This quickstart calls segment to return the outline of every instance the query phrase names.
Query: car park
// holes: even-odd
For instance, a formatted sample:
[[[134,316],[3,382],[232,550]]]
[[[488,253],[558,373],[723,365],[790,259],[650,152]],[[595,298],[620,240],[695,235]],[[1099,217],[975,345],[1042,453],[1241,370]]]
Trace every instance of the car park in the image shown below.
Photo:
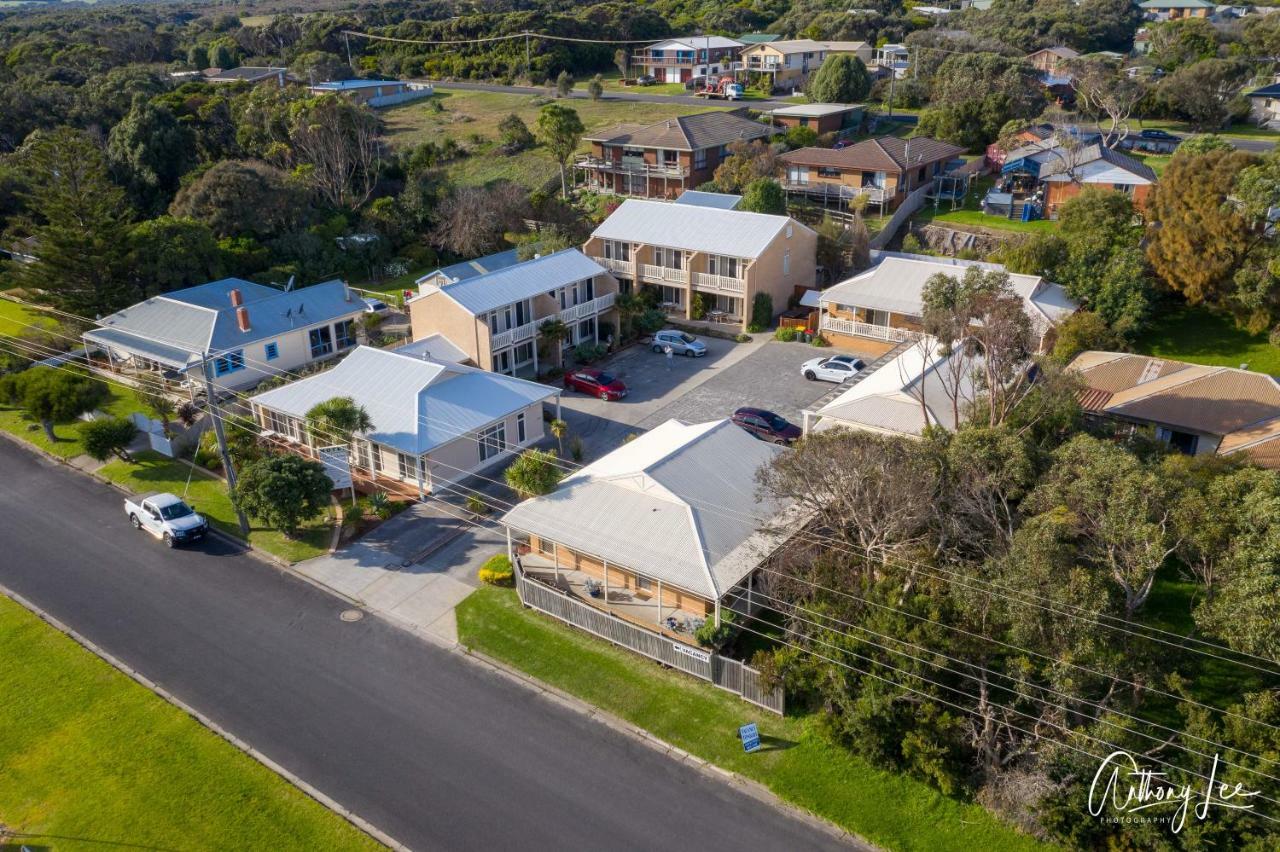
[[[162,540],[170,548],[204,539],[209,527],[207,520],[177,496],[169,493],[160,493],[145,496],[137,500],[124,500],[124,508],[130,522],[136,529],[143,530]]]
[[[564,387],[568,390],[576,390],[594,396],[605,401],[618,401],[627,395],[626,385],[612,376],[600,370],[591,368],[581,368],[564,373]]]
[[[838,355],[822,358],[814,358],[801,365],[801,376],[810,381],[817,380],[840,383],[852,378],[865,368],[865,363],[860,359],[851,355]]]
[[[708,350],[705,344],[694,336],[679,330],[668,329],[657,332],[654,336],[651,346],[652,351],[656,353],[664,353],[669,346],[674,354],[690,357],[698,357],[705,356]]]
[[[736,424],[757,438],[773,443],[789,445],[802,436],[801,429],[775,413],[765,409],[750,407],[741,407],[734,412],[731,419]]]

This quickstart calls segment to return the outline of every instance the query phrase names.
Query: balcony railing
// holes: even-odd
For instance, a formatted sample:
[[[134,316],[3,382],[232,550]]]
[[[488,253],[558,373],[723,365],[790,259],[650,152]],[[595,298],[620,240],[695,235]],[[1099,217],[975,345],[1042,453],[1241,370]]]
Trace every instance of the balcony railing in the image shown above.
[[[622,260],[597,256],[592,256],[592,260],[611,272],[629,277],[634,277],[635,269],[635,265],[633,261]]]
[[[695,290],[710,292],[732,294],[741,294],[745,292],[745,281],[741,279],[723,275],[704,273],[693,273],[693,286]]]
[[[685,285],[689,282],[688,270],[648,264],[641,264],[641,276],[642,280]]]
[[[871,186],[856,187],[838,183],[819,180],[813,181],[783,181],[783,188],[787,191],[822,197],[849,200],[865,195],[871,202],[878,203],[886,200],[891,197],[889,192],[883,188]]]
[[[678,165],[669,165],[620,161],[589,156],[581,156],[574,160],[574,166],[581,169],[642,175],[654,177],[683,178],[689,176],[689,169]]]
[[[493,335],[491,339],[491,349],[496,350],[531,339],[537,334],[537,321],[521,325]]]
[[[824,315],[821,320],[820,326],[822,330],[840,334],[850,335],[881,340],[898,342],[917,339],[921,334],[910,330],[886,326],[876,325]]]
[[[572,322],[584,317],[594,315],[613,306],[617,295],[613,293],[608,293],[589,301],[566,308],[559,313],[559,318],[564,322]]]

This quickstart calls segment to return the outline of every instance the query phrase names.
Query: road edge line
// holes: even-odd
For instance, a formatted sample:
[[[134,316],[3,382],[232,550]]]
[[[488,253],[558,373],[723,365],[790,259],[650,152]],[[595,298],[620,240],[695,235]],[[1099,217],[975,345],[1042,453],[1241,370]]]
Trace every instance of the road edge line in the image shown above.
[[[166,689],[131,667],[118,658],[21,595],[0,582],[0,593],[120,672],[194,719],[206,729],[217,735],[291,784],[316,802],[344,819],[354,827],[396,852],[411,852],[411,847],[404,844],[266,755]]]

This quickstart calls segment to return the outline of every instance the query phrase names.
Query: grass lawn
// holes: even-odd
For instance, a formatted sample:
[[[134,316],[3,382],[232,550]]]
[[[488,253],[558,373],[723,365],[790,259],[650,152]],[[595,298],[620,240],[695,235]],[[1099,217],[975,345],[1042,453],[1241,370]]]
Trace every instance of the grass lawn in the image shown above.
[[[1032,233],[1055,230],[1057,226],[1055,222],[1048,220],[1036,220],[1025,222],[984,214],[981,209],[981,201],[994,182],[993,177],[982,177],[972,181],[962,207],[951,211],[949,202],[943,201],[936,210],[929,201],[913,218],[918,225],[933,222],[943,226],[959,226],[963,229],[974,228]]]
[[[1144,163],[1153,169],[1157,176],[1161,176],[1164,170],[1172,159],[1172,155],[1166,155],[1144,154],[1138,152],[1130,151],[1125,153],[1129,156]]]
[[[20,335],[34,331],[26,325],[35,325],[50,329],[56,328],[57,323],[54,319],[24,305],[5,298],[0,298],[0,336],[11,336]]]
[[[1247,363],[1249,369],[1273,375],[1280,375],[1280,347],[1270,345],[1267,334],[1250,334],[1237,328],[1231,319],[1211,312],[1201,307],[1182,307],[1171,311],[1156,319],[1148,330],[1134,342],[1134,349],[1140,353],[1206,365],[1237,367]]]
[[[1230,126],[1227,130],[1217,131],[1216,135],[1228,138],[1256,138],[1280,141],[1280,133],[1247,123],[1241,123]],[[1181,135],[1198,135],[1206,131],[1196,131],[1188,124],[1184,122],[1167,120],[1147,120],[1135,122],[1134,126],[1138,132],[1144,129],[1160,129]]]
[[[51,443],[37,421],[29,419],[23,410],[0,405],[0,429],[10,433],[29,443],[33,444],[50,453],[65,459],[84,454],[77,425],[80,421],[54,424],[54,434],[60,440]],[[133,390],[115,384],[107,383],[109,395],[107,401],[98,408],[111,416],[127,416],[134,412],[146,411],[144,407]]]
[[[457,609],[460,641],[644,728],[663,739],[720,766],[759,781],[785,799],[822,816],[886,848],[897,850],[1030,850],[1044,847],[999,821],[979,806],[955,801],[908,777],[875,769],[815,732],[812,719],[799,717],[778,718],[708,684],[704,684],[522,608],[513,591],[484,586],[471,595]],[[759,723],[765,750],[745,755],[737,737],[737,727],[752,720]]]
[[[464,185],[482,185],[498,179],[509,179],[536,188],[559,176],[558,168],[548,153],[539,146],[510,156],[497,151],[498,125],[508,114],[517,113],[532,131],[540,108],[532,103],[533,95],[454,90],[441,83],[434,96],[383,111],[388,141],[392,146],[402,148],[450,136],[473,153],[448,165],[446,170],[451,180]],[[569,104],[576,111],[588,132],[621,123],[654,123],[663,119],[727,107],[606,100],[574,100]],[[439,112],[432,112],[431,103],[439,103],[444,109]],[[589,150],[585,142],[580,149]]]
[[[383,847],[264,766],[6,598],[0,600],[0,738],[0,821],[34,849],[362,849],[375,850]]]
[[[155,492],[169,492],[182,496],[214,525],[226,533],[240,537],[238,524],[223,480],[199,469],[192,474],[192,468],[183,462],[167,458],[155,452],[147,451],[134,455],[134,463],[114,460],[98,472],[110,480],[136,493]],[[295,539],[289,539],[281,533],[263,526],[251,524],[250,543],[287,561],[295,562],[327,553],[332,523],[327,515],[305,525]]]

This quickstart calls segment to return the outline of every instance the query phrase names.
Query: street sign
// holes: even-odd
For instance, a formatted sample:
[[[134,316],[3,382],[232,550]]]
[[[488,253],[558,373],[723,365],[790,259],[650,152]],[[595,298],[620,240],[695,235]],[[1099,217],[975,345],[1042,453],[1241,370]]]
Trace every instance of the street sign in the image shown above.
[[[743,745],[744,751],[749,753],[758,750],[761,744],[757,723],[750,723],[739,727],[739,735]]]
[[[334,490],[351,488],[353,484],[349,458],[349,449],[344,446],[330,446],[317,448],[319,459],[324,465],[326,473],[332,481]]]

